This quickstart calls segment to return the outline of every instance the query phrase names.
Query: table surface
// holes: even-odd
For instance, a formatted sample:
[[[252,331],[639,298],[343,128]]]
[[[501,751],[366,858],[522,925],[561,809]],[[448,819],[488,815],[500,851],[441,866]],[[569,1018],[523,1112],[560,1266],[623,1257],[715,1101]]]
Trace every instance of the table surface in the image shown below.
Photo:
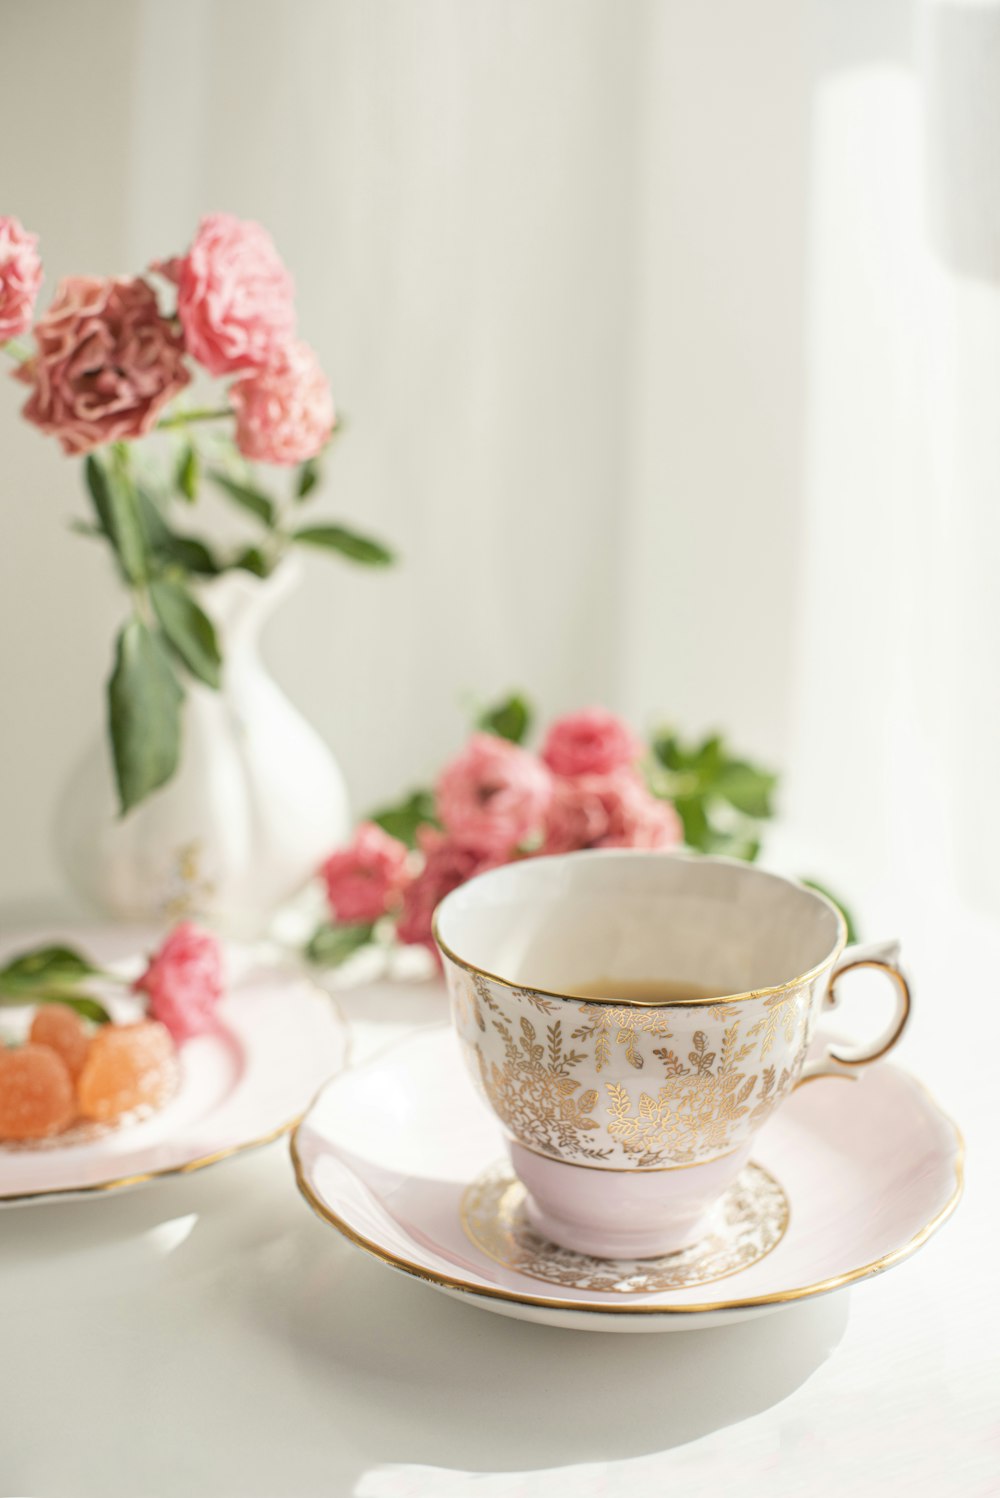
[[[999,1023],[994,984],[974,1031],[940,1023],[947,1006],[944,991],[903,1045],[900,1061],[924,1078],[973,1143],[965,1200],[952,1220],[913,1260],[865,1284],[735,1326],[640,1337],[560,1330],[513,1321],[461,1304],[372,1260],[313,1216],[295,1190],[285,1141],[197,1174],[111,1197],[0,1212],[0,1493],[5,1498],[440,1498],[462,1495],[603,1498],[637,1494],[867,1495],[880,1491],[979,1498],[1000,1493],[1000,1338],[997,1333],[995,1168],[981,1163],[995,1137]],[[440,985],[379,982],[337,995],[351,1025],[353,1060],[363,1059],[420,1025],[445,1019]],[[1000,964],[992,936],[978,930],[961,943],[980,975]],[[2,943],[9,950],[31,939],[21,932]]]

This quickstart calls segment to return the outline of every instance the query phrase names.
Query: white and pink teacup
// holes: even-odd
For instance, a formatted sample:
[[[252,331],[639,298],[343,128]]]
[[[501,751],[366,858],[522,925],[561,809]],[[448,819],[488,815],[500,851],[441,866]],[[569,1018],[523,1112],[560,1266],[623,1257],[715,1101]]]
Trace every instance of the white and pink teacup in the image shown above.
[[[504,1127],[514,1168],[527,1189],[527,1211],[538,1232],[564,1247],[603,1257],[641,1258],[669,1254],[697,1240],[705,1230],[711,1210],[747,1162],[755,1134],[798,1084],[818,1076],[850,1077],[895,1044],[909,1015],[909,990],[893,943],[847,951],[843,916],[827,898],[791,880],[728,859],[626,850],[610,850],[526,859],[482,874],[444,898],[434,919],[458,1033],[473,1079]],[[870,1049],[850,1054],[828,1045],[818,1059],[807,1060],[820,1014],[836,1002],[834,983],[848,968],[877,967],[892,978],[898,1004],[887,1032]]]

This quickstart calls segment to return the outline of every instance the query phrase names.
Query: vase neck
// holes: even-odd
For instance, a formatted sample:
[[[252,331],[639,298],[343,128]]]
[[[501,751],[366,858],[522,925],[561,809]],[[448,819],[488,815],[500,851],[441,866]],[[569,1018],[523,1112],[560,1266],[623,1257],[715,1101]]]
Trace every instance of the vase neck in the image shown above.
[[[228,573],[206,584],[202,591],[202,603],[215,624],[226,653],[255,646],[263,625],[281,601],[293,590],[299,579],[301,568],[295,559],[284,561],[268,578],[257,578],[248,573],[236,572]]]

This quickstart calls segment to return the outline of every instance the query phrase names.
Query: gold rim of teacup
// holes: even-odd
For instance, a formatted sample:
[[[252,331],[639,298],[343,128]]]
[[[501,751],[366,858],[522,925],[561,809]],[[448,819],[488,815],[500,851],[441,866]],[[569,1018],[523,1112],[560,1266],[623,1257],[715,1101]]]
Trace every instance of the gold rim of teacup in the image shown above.
[[[440,902],[432,918],[432,935],[442,955],[459,968],[510,989],[562,1001],[616,1007],[665,1008],[714,1007],[767,998],[812,982],[835,964],[847,945],[847,928],[843,913],[828,897],[800,881],[753,867],[738,860],[714,855],[659,854],[637,850],[602,850],[600,856],[609,856],[690,857],[692,861],[732,867],[752,872],[797,888],[829,909],[837,923],[838,936],[832,951],[820,962],[804,973],[779,984],[732,994],[674,999],[603,997],[550,990],[497,974],[459,956],[441,936],[439,928],[440,913],[450,896]],[[553,855],[563,857],[577,855]]]

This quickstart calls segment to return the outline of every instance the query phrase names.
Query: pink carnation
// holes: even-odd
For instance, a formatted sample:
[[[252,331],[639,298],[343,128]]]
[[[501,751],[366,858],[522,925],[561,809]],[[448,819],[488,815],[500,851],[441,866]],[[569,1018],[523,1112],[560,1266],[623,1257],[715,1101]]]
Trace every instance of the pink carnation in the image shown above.
[[[608,815],[608,830],[596,846],[647,849],[662,849],[678,845],[683,841],[683,826],[673,805],[652,795],[637,778],[633,780],[622,772],[617,772],[623,783],[607,797],[605,804]]]
[[[236,445],[249,460],[288,465],[297,464],[315,456],[329,439],[335,422],[334,404],[328,382],[313,351],[305,343],[299,342],[286,347],[268,368],[241,378],[231,386],[230,398],[236,413]]]
[[[638,776],[631,770],[621,769],[607,775],[585,775],[573,779],[557,778],[547,820],[543,853],[564,853],[587,848],[613,847],[666,848],[682,841],[682,826],[673,805],[652,796]]]
[[[17,218],[0,215],[0,344],[19,337],[30,328],[32,314],[43,274],[41,262],[36,250],[37,236],[26,232]]]
[[[336,920],[343,922],[374,922],[399,902],[408,880],[408,851],[404,844],[372,822],[360,825],[350,845],[330,856],[321,869],[332,914]]]
[[[189,353],[214,376],[268,365],[293,336],[295,325],[293,281],[267,232],[258,224],[220,213],[203,217],[187,256],[156,267],[178,283],[177,309]]]
[[[34,326],[38,352],[15,372],[15,377],[34,388],[22,414],[44,431],[58,437],[65,452],[75,456],[103,444],[136,438],[151,430],[162,407],[189,382],[181,338],[159,312],[154,292],[144,280],[69,277],[60,283],[52,304]]]
[[[178,1044],[212,1026],[216,1006],[223,993],[224,985],[221,951],[216,938],[186,920],[175,927],[152,958],[146,970],[133,986],[135,991],[148,995],[147,1011],[150,1017],[163,1023]]]
[[[540,755],[555,775],[572,777],[589,774],[605,774],[634,762],[643,753],[643,746],[624,721],[603,708],[595,707],[562,717],[551,725]]]
[[[403,910],[397,926],[397,936],[405,944],[426,946],[436,956],[437,952],[432,933],[432,919],[435,909],[445,895],[477,874],[505,862],[503,856],[477,843],[469,843],[460,838],[425,828],[420,833],[420,847],[425,856],[424,868],[408,886],[403,897]]]
[[[436,790],[438,812],[448,832],[468,845],[474,843],[505,856],[542,831],[553,787],[548,770],[533,754],[502,738],[482,732],[474,734],[462,752],[442,771]]]

